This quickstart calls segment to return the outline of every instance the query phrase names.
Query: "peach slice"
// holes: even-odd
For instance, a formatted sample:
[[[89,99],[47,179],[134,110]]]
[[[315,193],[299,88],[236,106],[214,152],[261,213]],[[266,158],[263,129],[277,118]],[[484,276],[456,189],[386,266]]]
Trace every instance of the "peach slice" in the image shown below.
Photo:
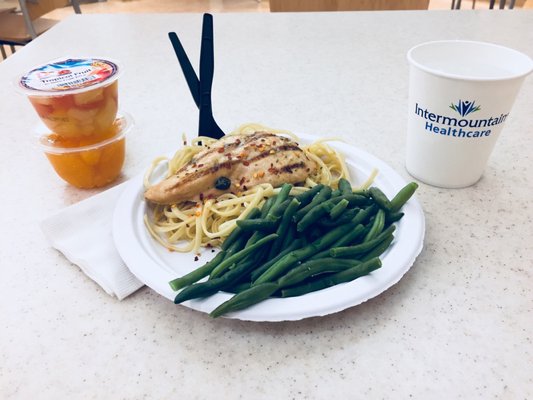
[[[80,93],[74,94],[74,102],[76,106],[84,106],[92,103],[96,103],[104,99],[104,88],[99,88],[88,91]]]
[[[111,98],[107,98],[104,107],[100,109],[94,119],[94,123],[96,127],[97,132],[102,132],[107,130],[112,124],[115,119],[117,113],[118,107],[116,102]]]

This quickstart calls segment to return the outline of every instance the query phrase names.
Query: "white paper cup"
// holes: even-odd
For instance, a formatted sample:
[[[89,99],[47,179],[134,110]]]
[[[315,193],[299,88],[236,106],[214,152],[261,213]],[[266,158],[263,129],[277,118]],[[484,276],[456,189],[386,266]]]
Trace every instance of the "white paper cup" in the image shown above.
[[[480,42],[451,40],[424,43],[410,49],[407,55],[410,66],[410,74],[406,168],[413,177],[431,185],[448,188],[462,188],[476,183],[481,177],[491,152],[510,111],[524,79],[533,69],[533,61],[527,56],[514,50],[498,45]]]

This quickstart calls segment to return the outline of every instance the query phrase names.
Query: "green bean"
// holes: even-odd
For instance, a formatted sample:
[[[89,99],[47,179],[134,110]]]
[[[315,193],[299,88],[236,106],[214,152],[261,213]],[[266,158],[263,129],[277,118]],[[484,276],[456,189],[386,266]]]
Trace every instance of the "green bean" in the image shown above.
[[[220,277],[202,282],[195,283],[185,288],[177,294],[174,300],[175,305],[191,299],[210,296],[227,287],[236,283],[254,266],[253,260],[239,264],[239,266],[232,269],[227,273]]]
[[[227,250],[230,246],[234,244],[237,239],[241,236],[243,232],[242,231],[238,226],[235,226],[235,227],[232,231],[223,242],[221,246],[222,251],[223,250]]]
[[[279,252],[282,247],[286,233],[292,221],[292,217],[297,210],[301,203],[297,199],[293,198],[289,203],[283,214],[281,221],[277,228],[276,233],[279,237],[273,243],[270,250],[268,258],[273,258]]]
[[[337,205],[337,204],[343,200],[348,200],[349,207],[350,206],[354,206],[365,205],[368,203],[368,199],[365,197],[360,195],[354,194],[347,194],[349,195],[340,194],[340,195],[333,197],[333,195],[330,199],[325,201],[325,203],[331,204],[333,206]]]
[[[360,224],[352,230],[331,245],[332,248],[345,246],[349,244],[364,234],[366,227]],[[311,259],[315,259],[329,257],[330,253],[330,249],[326,249],[312,256]]]
[[[236,241],[226,250],[226,254],[224,258],[226,260],[231,257],[245,248],[249,235],[247,236],[243,235]],[[209,280],[210,278],[211,280],[213,271],[211,271]]]
[[[211,317],[215,318],[227,313],[237,311],[248,307],[264,300],[271,296],[274,292],[278,290],[278,285],[275,283],[267,283],[255,286],[254,286],[235,295],[231,298],[217,307],[217,308],[210,313]]]
[[[352,187],[349,181],[343,178],[340,178],[338,183],[338,187],[342,194],[345,195],[352,194]]]
[[[386,211],[390,211],[391,209],[391,203],[387,196],[382,192],[382,190],[376,187],[372,187],[368,189],[371,196],[374,200],[378,206]]]
[[[288,199],[292,186],[291,184],[284,183],[281,187],[281,188],[278,194],[277,193],[276,199],[272,207],[277,207],[283,203],[284,201]]]
[[[255,265],[260,264],[262,263],[264,258],[266,258],[268,254],[268,249],[269,251],[267,244],[259,249],[252,253],[247,255],[241,262],[247,261],[249,260],[253,260]],[[240,263],[239,264],[235,264],[229,267],[229,269],[231,269],[238,266]]]
[[[310,245],[316,248],[317,252],[323,250],[332,244],[352,230],[356,225],[352,223],[347,223],[336,228],[324,234],[323,236],[312,243]]]
[[[308,228],[323,216],[327,214],[331,211],[334,206],[329,202],[324,202],[312,208],[300,219],[297,225],[297,231],[302,232]]]
[[[399,191],[396,195],[391,201],[391,207],[390,212],[398,212],[403,206],[411,197],[419,186],[416,182],[410,182]]]
[[[273,203],[265,218],[265,219],[271,221],[278,221],[282,215],[287,205],[288,205],[291,200],[287,199],[278,204]],[[266,233],[257,231],[255,231],[246,243],[245,247],[251,246],[262,238],[266,236]]]
[[[367,275],[371,272],[381,267],[381,261],[376,257],[372,259],[340,272],[317,279],[311,282],[285,289],[282,289],[281,294],[282,297],[289,297],[298,296],[330,287],[342,283],[352,281],[362,276]]]
[[[277,195],[272,197],[266,201],[271,200],[271,205],[266,209],[265,205],[263,206],[261,214],[266,213],[266,215],[262,218],[269,221],[277,221],[282,215],[284,211],[290,200],[287,199],[289,193],[292,187],[292,186],[288,184],[284,184],[280,191]],[[254,232],[247,242],[245,248],[255,243],[262,238],[265,237],[265,234],[261,232]]]
[[[258,277],[275,263],[283,257],[290,252],[299,248],[305,243],[303,239],[299,238],[291,242],[288,246],[287,246],[275,257],[265,262],[254,270],[251,275],[251,281],[255,281]]]
[[[392,225],[389,227],[373,239],[353,246],[338,246],[332,247],[329,251],[329,256],[336,258],[341,258],[354,257],[358,255],[363,254],[371,250],[384,241],[390,236],[392,235],[395,229],[395,225]]]
[[[251,287],[251,282],[241,282],[243,283],[238,283],[232,286],[228,287],[225,288],[224,291],[230,293],[236,294],[248,289]]]
[[[362,204],[366,203],[367,199],[364,196],[348,194],[350,195],[341,195],[334,198],[331,198],[318,204],[311,208],[306,207],[307,211],[304,215],[300,213],[305,209],[300,210],[295,214],[295,220],[298,222],[297,229],[300,233],[305,230],[325,215],[330,213],[335,206],[344,200],[348,201],[348,205]],[[300,217],[296,218],[299,213]]]
[[[312,242],[323,236],[325,232],[320,226],[316,225],[314,225],[309,229],[305,232],[305,236],[308,242]]]
[[[242,233],[242,231],[237,225],[224,241],[221,246],[221,250],[225,250],[239,238]],[[259,216],[261,212],[256,208],[253,208],[245,219],[248,220],[252,220]]]
[[[285,287],[297,284],[310,277],[324,273],[331,272],[337,272],[356,266],[362,262],[355,260],[349,260],[330,258],[321,258],[306,261],[291,270],[286,274],[280,278],[279,278],[277,282],[280,287]]]
[[[296,227],[295,225],[291,223],[288,228],[284,236],[283,241],[281,248],[284,249],[288,247],[296,238],[297,233],[296,231]]]
[[[344,199],[348,200],[349,204],[349,206],[358,206],[367,205],[369,200],[366,197],[359,194],[349,194],[345,195],[343,194],[341,195],[336,197],[332,197],[329,201],[333,204],[337,204]]]
[[[326,228],[330,227],[335,227],[346,223],[351,222],[355,225],[361,224],[366,222],[378,209],[377,205],[372,204],[363,209],[351,209],[347,210],[335,221],[320,220],[320,225]]]
[[[269,233],[256,231],[250,236],[243,236],[244,242],[240,242],[241,246],[234,251],[230,248],[227,252],[226,259],[233,255],[237,252],[250,247],[269,235]],[[253,253],[248,256],[257,256],[258,253]],[[251,233],[245,231],[243,233]],[[260,249],[258,252],[262,250]]]
[[[383,230],[385,223],[385,212],[383,209],[379,209],[377,213],[372,226],[369,232],[368,232],[362,242],[366,242],[371,240],[375,238]]]
[[[202,266],[184,275],[169,282],[170,287],[171,286],[172,290],[176,291],[194,283],[205,277],[209,275],[214,268],[225,258],[226,252],[221,250],[213,259]]]
[[[355,208],[353,209],[348,209],[343,212],[336,220],[333,220],[329,217],[323,218],[317,222],[321,227],[328,228],[333,228],[351,221],[358,213],[361,209]]]
[[[266,218],[267,215],[270,209],[274,203],[275,201],[275,196],[268,198],[264,203],[261,209],[260,218]]]
[[[211,261],[181,277],[168,282],[173,290],[180,290],[175,299],[176,303],[199,297],[206,297],[223,289],[236,293],[232,298],[215,309],[210,315],[215,317],[245,308],[272,296],[286,297],[299,295],[345,282],[367,274],[381,266],[379,258],[390,246],[394,239],[395,222],[405,215],[400,210],[419,186],[413,181],[401,189],[391,201],[378,187],[354,191],[349,181],[340,179],[336,190],[324,185],[318,185],[293,197],[289,196],[293,185],[284,184],[277,195],[266,199],[261,209],[253,208],[247,217],[237,222],[235,228],[222,244],[223,249]],[[211,275],[207,281],[200,282],[206,275]]]
[[[242,220],[237,222],[237,226],[243,231],[257,231],[266,232],[270,233],[276,231],[278,224],[278,220],[271,220],[264,218],[266,219]]]
[[[284,211],[288,205],[290,203],[291,199],[287,199],[285,200],[279,204],[273,204],[266,217],[266,219],[276,219],[280,218],[283,214]]]
[[[294,265],[304,260],[325,249],[340,238],[348,233],[354,226],[350,223],[338,227],[328,232],[321,237],[309,244],[299,249],[290,252],[283,257],[266,270],[263,274],[258,277],[253,285],[273,281],[278,278]]]
[[[276,234],[271,234],[259,240],[251,246],[248,246],[221,262],[210,274],[211,279],[221,276],[231,265],[238,262],[248,255],[256,251],[266,244],[278,237]]]
[[[262,232],[256,231],[250,237],[245,244],[244,248],[247,247],[248,247],[254,244],[266,235],[268,234]]]
[[[390,236],[377,246],[368,253],[363,256],[360,260],[364,262],[369,260],[375,257],[379,257],[381,255],[389,248],[391,244],[394,239],[394,236],[390,235]]]
[[[398,221],[402,218],[403,218],[404,214],[403,212],[396,212],[392,213],[387,213],[386,216],[385,224],[386,226]]]
[[[311,202],[313,198],[324,186],[323,184],[318,184],[316,185],[310,189],[295,196],[296,199],[301,203],[301,207],[304,207]]]
[[[330,198],[332,190],[329,186],[323,186],[321,190],[315,195],[310,203],[303,207],[295,213],[294,218],[296,222],[300,220],[306,213],[314,207],[322,203]]]
[[[372,204],[366,208],[359,211],[356,216],[351,221],[355,224],[361,224],[366,222],[378,209],[377,205],[376,204]]]
[[[250,237],[249,233],[242,231],[240,237],[235,240],[233,244],[232,244],[225,250],[226,252],[225,259],[242,250],[245,246],[249,237]]]
[[[334,206],[331,210],[329,214],[330,218],[333,220],[337,219],[345,210],[349,204],[349,201],[346,199],[342,199],[341,201]]]

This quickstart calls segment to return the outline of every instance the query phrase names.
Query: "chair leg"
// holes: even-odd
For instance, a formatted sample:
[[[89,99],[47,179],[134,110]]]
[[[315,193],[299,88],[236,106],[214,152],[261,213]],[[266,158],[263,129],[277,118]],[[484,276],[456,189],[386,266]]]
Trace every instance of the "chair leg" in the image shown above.
[[[16,51],[16,49],[14,45],[10,45],[10,49],[12,54],[14,54]]]
[[[0,51],[2,55],[2,59],[3,57],[4,61],[7,57],[7,55],[3,44],[1,44],[0,47]]]

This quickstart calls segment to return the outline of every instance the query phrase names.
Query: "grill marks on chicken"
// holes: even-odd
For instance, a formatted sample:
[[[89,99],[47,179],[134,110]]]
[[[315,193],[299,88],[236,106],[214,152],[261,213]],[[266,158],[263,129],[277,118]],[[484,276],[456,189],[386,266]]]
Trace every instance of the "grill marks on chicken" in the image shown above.
[[[236,135],[226,136],[208,148],[195,155],[192,160],[174,174],[163,181],[149,188],[145,193],[145,197],[148,201],[159,204],[172,204],[188,200],[195,201],[207,198],[214,198],[224,193],[239,193],[261,183],[271,183],[275,188],[284,183],[294,183],[304,182],[307,177],[315,172],[317,167],[315,162],[309,159],[297,143],[290,139],[267,132],[257,132],[250,135]],[[222,177],[228,178],[231,182],[230,186],[226,189],[216,189],[215,184],[217,179]]]

